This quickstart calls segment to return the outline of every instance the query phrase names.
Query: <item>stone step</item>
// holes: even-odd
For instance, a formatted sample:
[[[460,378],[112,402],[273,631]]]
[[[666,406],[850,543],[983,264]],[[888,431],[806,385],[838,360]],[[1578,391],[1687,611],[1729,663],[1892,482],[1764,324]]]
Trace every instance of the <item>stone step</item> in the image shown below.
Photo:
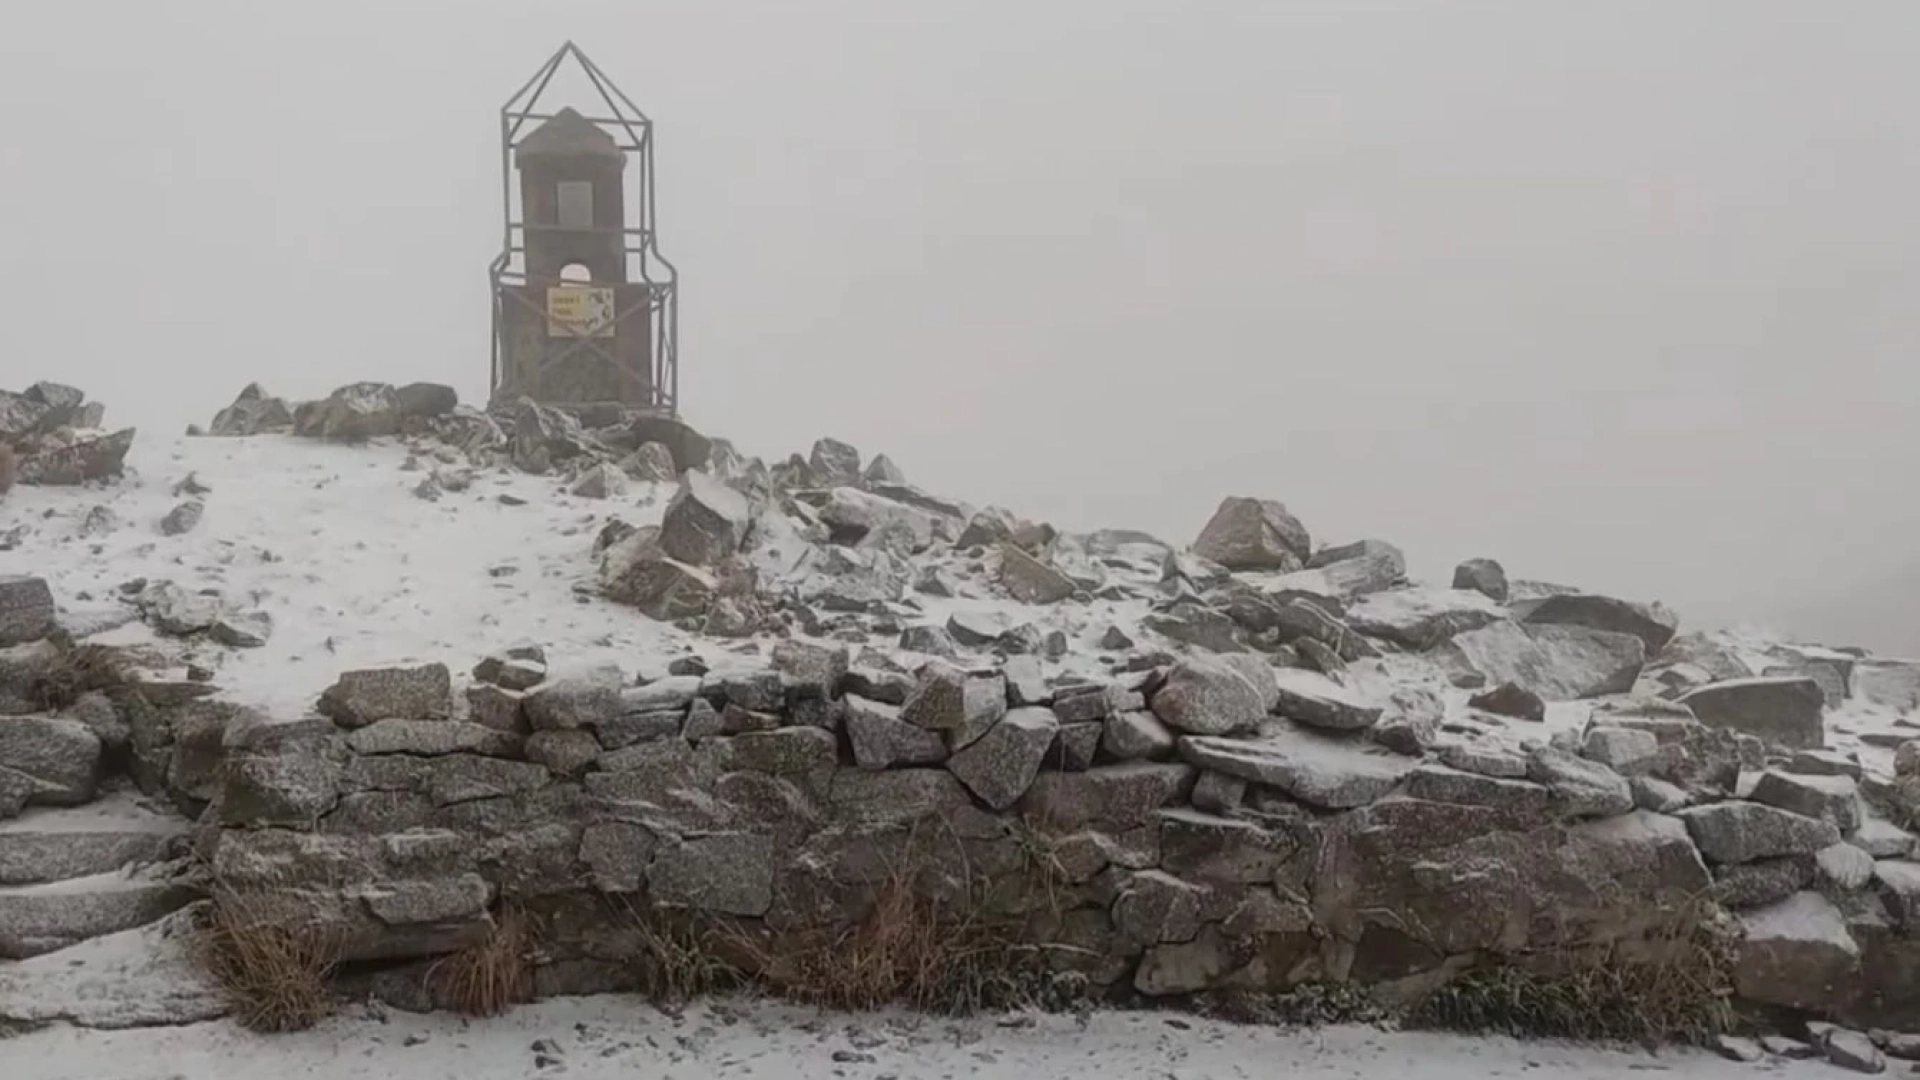
[[[152,863],[177,854],[176,845],[184,845],[191,824],[170,812],[153,810],[141,799],[129,793],[117,793],[85,806],[66,808],[36,808],[0,824],[0,887],[40,884],[107,873],[134,864]]]
[[[117,871],[49,883],[0,887],[0,958],[17,960],[45,954],[82,941],[148,924],[186,905],[192,898],[192,891],[171,880],[168,866],[128,875]]]
[[[197,904],[144,926],[115,933],[15,963],[0,963],[0,1029],[67,1023],[82,1027],[110,1029],[185,1024],[217,1019],[227,1013],[226,998],[195,960],[193,939]]]

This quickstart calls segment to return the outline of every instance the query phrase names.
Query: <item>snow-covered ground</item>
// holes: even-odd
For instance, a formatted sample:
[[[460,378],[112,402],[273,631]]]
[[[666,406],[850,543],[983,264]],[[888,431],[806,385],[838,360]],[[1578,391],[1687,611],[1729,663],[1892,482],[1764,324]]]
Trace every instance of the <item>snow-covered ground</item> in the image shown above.
[[[170,579],[189,592],[217,588],[232,606],[266,611],[273,619],[272,637],[262,648],[238,649],[159,638],[138,619],[89,639],[106,644],[152,643],[211,670],[224,695],[286,720],[310,713],[315,698],[342,670],[426,661],[445,661],[458,675],[486,654],[523,641],[542,645],[562,670],[614,662],[630,673],[662,674],[669,659],[697,650],[713,665],[725,667],[732,651],[752,652],[754,644],[698,638],[591,595],[593,537],[611,517],[637,527],[659,522],[675,484],[640,484],[612,499],[569,495],[564,479],[501,469],[475,469],[472,487],[427,500],[413,493],[436,461],[406,470],[407,448],[393,440],[355,447],[289,437],[171,438],[142,435],[128,457],[128,475],[114,485],[93,489],[20,487],[0,507],[0,533],[21,530],[12,547],[0,542],[0,573],[44,576],[62,607],[89,616],[131,618],[119,587],[135,579]],[[1145,604],[1100,602],[1043,609],[989,597],[921,597],[929,622],[966,610],[1013,624],[1030,621],[1090,640],[1109,622],[1136,630]],[[180,536],[162,535],[159,521],[189,497],[205,504],[200,523]],[[210,491],[195,497],[173,489],[190,474]]]
[[[704,1005],[671,1017],[634,998],[607,997],[539,1004],[485,1021],[361,1010],[295,1036],[255,1036],[225,1023],[113,1032],[50,1027],[0,1044],[1,1073],[11,1080],[250,1080],[290,1077],[443,1080],[524,1080],[537,1077],[702,1080],[707,1078],[969,1080],[1358,1080],[1362,1078],[1616,1080],[1662,1074],[1697,1080],[1740,1077],[1842,1075],[1826,1063],[1739,1064],[1692,1051],[1647,1053],[1506,1040],[1388,1032],[1352,1025],[1301,1030],[1231,1025],[1194,1017],[1149,1013],[1094,1013],[1085,1019],[1041,1014],[959,1021],[894,1014],[848,1016],[757,1003]]]

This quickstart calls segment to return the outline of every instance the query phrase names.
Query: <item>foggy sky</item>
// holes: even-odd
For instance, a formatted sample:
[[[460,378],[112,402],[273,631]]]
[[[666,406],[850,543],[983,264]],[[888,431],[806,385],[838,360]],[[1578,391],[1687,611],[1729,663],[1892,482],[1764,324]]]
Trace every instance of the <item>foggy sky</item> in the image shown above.
[[[661,250],[680,267],[683,415],[755,454],[779,457],[827,433],[892,456],[923,487],[1076,528],[1129,524],[1186,543],[1226,493],[1282,498],[1320,539],[1393,539],[1426,577],[1474,554],[1502,558],[1511,572],[1676,604],[1694,623],[1806,616],[1797,630],[1920,653],[1920,619],[1910,604],[1850,605],[1885,574],[1915,565],[1915,346],[1920,328],[1920,8],[1909,0],[1301,3],[1272,0],[618,0],[614,2],[64,2],[12,10],[0,42],[0,94],[11,114],[0,150],[0,386],[55,377],[107,401],[110,419],[170,432],[208,418],[250,379],[297,398],[358,379],[447,381],[481,404],[489,370],[486,266],[501,244],[497,108],[563,39],[572,38],[657,122]]]

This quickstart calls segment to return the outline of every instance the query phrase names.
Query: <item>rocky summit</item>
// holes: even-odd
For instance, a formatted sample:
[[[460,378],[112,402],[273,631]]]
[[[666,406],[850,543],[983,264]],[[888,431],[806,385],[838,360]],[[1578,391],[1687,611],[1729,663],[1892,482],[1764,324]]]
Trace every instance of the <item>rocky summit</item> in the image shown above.
[[[511,401],[471,409],[445,387],[364,382],[317,401],[288,403],[255,384],[181,442],[106,435],[81,392],[44,383],[0,398],[0,434],[21,463],[0,527],[0,1019],[108,1024],[182,1022],[226,1009],[180,943],[206,899],[239,897],[289,925],[322,928],[371,995],[422,1006],[422,974],[523,916],[541,928],[532,985],[543,995],[635,987],[633,911],[718,920],[757,943],[844,933],[894,884],[961,922],[1004,926],[1043,955],[1049,984],[1101,1001],[1351,983],[1404,994],[1488,966],[1593,950],[1633,954],[1689,916],[1728,934],[1730,996],[1744,1007],[1817,1017],[1837,1055],[1867,1056],[1845,1027],[1913,1027],[1920,1013],[1919,662],[1691,628],[1662,604],[1525,579],[1488,556],[1467,560],[1443,585],[1409,581],[1400,548],[1379,538],[1317,540],[1272,492],[1229,493],[1189,540],[1114,528],[1084,534],[918,488],[894,461],[834,439],[768,462],[672,417]]]

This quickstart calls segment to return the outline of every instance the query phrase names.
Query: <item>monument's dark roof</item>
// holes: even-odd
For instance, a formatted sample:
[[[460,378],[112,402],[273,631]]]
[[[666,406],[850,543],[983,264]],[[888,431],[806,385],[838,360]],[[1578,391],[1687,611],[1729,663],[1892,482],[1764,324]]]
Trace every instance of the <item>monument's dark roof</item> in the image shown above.
[[[529,157],[597,157],[623,161],[624,156],[617,142],[611,135],[570,107],[563,107],[558,113],[519,140],[515,148],[516,161]]]

